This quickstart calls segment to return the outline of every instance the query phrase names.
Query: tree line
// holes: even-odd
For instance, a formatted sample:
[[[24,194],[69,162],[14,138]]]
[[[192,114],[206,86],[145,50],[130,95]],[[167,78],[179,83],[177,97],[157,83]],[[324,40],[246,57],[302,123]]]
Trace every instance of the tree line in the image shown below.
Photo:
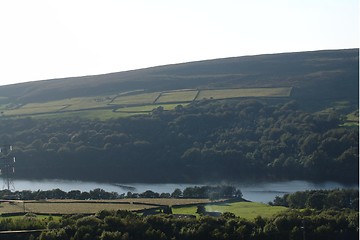
[[[130,198],[199,198],[220,199],[222,198],[227,199],[242,198],[241,190],[233,186],[225,185],[220,185],[218,186],[202,186],[186,187],[183,191],[177,188],[171,193],[158,193],[150,190],[140,193],[127,192],[127,193],[120,194],[116,192],[108,192],[102,189],[98,188],[88,191],[72,190],[67,192],[60,189],[44,190],[31,191],[31,190],[14,191],[6,190],[0,190],[0,199],[34,200],[53,199],[64,199],[87,200],[106,200]]]
[[[45,240],[134,240],[138,239],[171,240],[206,240],[210,239],[217,240],[247,239],[252,240],[270,240],[274,239],[283,240],[299,240],[303,239],[314,240],[318,239],[339,240],[358,240],[359,228],[358,220],[359,214],[355,211],[344,211],[328,210],[320,211],[308,210],[304,211],[298,210],[291,210],[277,214],[270,218],[257,217],[253,220],[247,220],[225,213],[221,217],[217,218],[207,216],[196,219],[180,219],[170,215],[159,215],[143,217],[133,213],[124,211],[102,211],[93,216],[75,215],[62,216],[61,222],[50,217],[46,219],[37,218],[29,214],[21,218],[8,218],[0,220],[0,229],[47,229],[39,234],[32,233],[7,235],[5,239],[12,240],[34,239]]]
[[[180,105],[171,111],[164,111],[160,106],[150,114],[105,121],[90,120],[78,118],[40,119],[24,118],[0,119],[0,140],[15,147],[13,153],[17,158],[15,173],[18,178],[54,178],[130,182],[174,182],[237,181],[245,179],[288,179],[327,180],[356,183],[358,179],[358,128],[342,127],[344,117],[333,112],[321,113],[312,113],[301,110],[294,101],[286,102],[254,100],[213,101],[207,100],[196,102],[184,107]]]
[[[306,208],[310,208],[319,210],[324,209],[350,209],[354,210],[359,211],[359,193],[358,189],[337,189],[333,190],[318,190],[300,191],[290,194],[286,194],[281,197],[276,197],[272,203],[272,205],[284,206],[292,208],[296,208],[301,209]]]
[[[179,219],[171,215],[160,215],[144,217],[128,212],[119,211],[115,212],[103,211],[94,216],[64,216],[61,222],[57,224],[53,224],[51,230],[42,233],[39,238],[40,240],[63,239],[98,239],[102,240],[119,239],[125,240],[138,239],[152,239],[156,240],[175,239],[193,240],[212,239],[217,240],[246,239],[253,240],[267,239],[292,240],[303,239],[304,233],[307,239],[337,239],[358,239],[358,213],[354,211],[343,212],[332,210],[321,211],[323,212],[291,210],[277,215],[271,218],[256,217],[253,221],[247,220],[228,214],[224,214],[220,218],[208,217],[202,217],[199,219]]]

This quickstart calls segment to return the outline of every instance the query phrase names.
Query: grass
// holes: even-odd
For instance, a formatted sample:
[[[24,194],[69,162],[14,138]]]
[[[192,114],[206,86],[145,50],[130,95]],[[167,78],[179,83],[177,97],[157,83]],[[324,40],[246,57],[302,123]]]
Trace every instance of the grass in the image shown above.
[[[7,213],[24,213],[24,205],[25,207],[25,212],[33,212],[39,214],[72,214],[81,213],[90,214],[99,212],[101,210],[125,210],[132,211],[153,208],[154,206],[139,204],[129,204],[118,202],[119,203],[99,202],[90,202],[84,201],[80,202],[44,201],[41,202],[37,201],[25,201],[25,205],[21,200],[17,202],[5,202],[1,203],[0,214]]]
[[[91,214],[96,213],[102,210],[124,210],[133,211],[147,209],[157,207],[160,205],[174,206],[179,205],[208,203],[210,201],[206,199],[167,199],[163,198],[159,199],[149,198],[137,198],[133,199],[109,200],[88,201],[86,200],[58,200],[36,201],[18,201],[2,202],[0,205],[0,214],[19,213],[24,213],[24,206],[25,208],[25,212],[33,212],[39,214],[74,214],[78,213]]]
[[[65,105],[61,105],[53,104],[50,102],[46,103],[33,103],[22,106],[23,107],[8,110],[4,110],[4,115],[8,116],[15,115],[35,114],[51,112],[59,111],[65,107],[67,106]]]
[[[190,102],[194,100],[198,92],[197,90],[189,90],[185,91],[178,91],[166,92],[162,93],[160,97],[157,99],[156,103],[178,102]]]
[[[24,213],[24,205],[25,207],[25,212],[33,212],[41,216],[45,217],[52,214],[94,214],[102,210],[125,210],[132,211],[148,209],[157,207],[160,205],[172,206],[173,214],[190,214],[199,217],[201,216],[196,213],[198,204],[207,204],[205,209],[209,212],[221,212],[219,213],[230,212],[239,217],[251,220],[258,216],[265,217],[270,217],[287,209],[286,207],[276,206],[271,206],[266,204],[253,202],[214,203],[207,199],[183,199],[161,198],[135,198],[133,199],[107,200],[95,200],[91,201],[85,200],[58,200],[36,201],[25,201],[25,206],[23,201],[3,202],[0,205],[0,214],[19,213]]]
[[[236,216],[251,220],[258,216],[265,217],[270,217],[282,211],[288,210],[286,207],[275,206],[271,206],[266,204],[253,202],[232,202],[234,203],[215,204],[211,204],[206,206],[206,211],[211,212],[222,212],[220,213],[229,212],[234,213]],[[200,216],[196,214],[197,206],[192,206],[188,207],[173,208],[173,214],[191,214]]]
[[[125,94],[101,96],[72,98],[55,101],[51,101],[40,103],[31,103],[23,105],[12,104],[8,103],[2,110],[4,116],[12,117],[17,116],[29,116],[37,118],[57,118],[78,117],[103,121],[113,118],[123,118],[138,114],[148,113],[161,105],[166,110],[173,110],[179,103],[186,104],[195,100],[200,100],[205,98],[210,99],[220,99],[246,97],[289,97],[291,92],[291,88],[245,88],[243,89],[224,89],[206,90],[182,89],[173,91],[145,93],[141,91],[136,91],[129,95]]]
[[[4,214],[11,213],[20,213],[24,212],[22,202],[1,202],[0,207],[0,214],[6,213]]]
[[[157,204],[171,206],[182,205],[197,204],[208,203],[211,201],[207,199],[189,199],[165,198],[142,198],[138,199],[134,198],[136,199],[124,199],[124,201],[128,201],[144,203],[149,204]]]
[[[249,202],[234,202],[236,203],[213,205],[206,206],[206,210],[208,211],[221,212],[231,212],[235,214],[237,216],[248,219],[253,219],[258,216],[266,217],[270,217],[275,214],[285,210],[287,209],[286,207],[276,206],[270,206],[266,204],[261,203]]]
[[[201,90],[196,100],[207,99],[224,99],[229,98],[252,97],[289,97],[291,93],[291,88],[245,88],[241,89],[227,89],[205,90]]]
[[[123,118],[136,115],[150,113],[154,109],[161,106],[166,110],[172,110],[180,104],[155,104],[153,105],[149,105],[139,106],[133,107],[119,108],[114,111],[111,109],[102,109],[86,110],[70,112],[54,113],[49,113],[38,115],[31,116],[37,119],[46,119],[71,118],[76,117],[95,120],[105,121],[110,119]],[[184,106],[185,104],[181,104]]]
[[[105,121],[109,119],[118,118],[122,118],[127,117],[138,114],[140,113],[132,113],[114,112],[110,109],[97,109],[95,110],[87,110],[70,112],[56,113],[51,113],[39,115],[34,115],[33,117],[37,119],[48,119],[69,118],[77,117],[81,118],[95,120]]]
[[[31,203],[26,203],[25,205],[26,211],[30,212],[52,214],[67,214],[82,213],[89,214],[96,213],[102,210],[125,210],[132,211],[153,208],[154,206],[145,205],[137,204],[124,204],[116,203],[112,204],[102,203],[88,203],[84,202],[78,203],[43,203],[33,202]]]
[[[31,114],[48,113],[59,112],[71,110],[79,110],[91,108],[95,108],[106,107],[111,100],[113,96],[99,96],[97,97],[86,97],[66,99],[61,100],[57,101],[52,101],[41,103],[32,103],[26,104],[18,108],[4,110],[4,114],[8,116],[11,115],[20,115]]]
[[[109,96],[88,97],[86,97],[69,99],[69,101],[68,106],[63,110],[78,110],[92,108],[106,107],[111,101],[114,96],[109,95]]]
[[[118,108],[116,111],[116,113],[122,113],[120,112],[127,113],[139,113],[150,112],[155,109],[161,106],[162,108],[163,106],[164,110],[171,110],[176,109],[174,108],[180,104],[155,104],[154,104],[152,105],[147,105],[132,107]],[[182,105],[184,106],[189,104],[181,104]]]
[[[132,104],[152,104],[156,100],[160,93],[161,92],[155,92],[151,93],[143,93],[134,95],[126,96],[120,96],[115,98],[111,104],[119,104],[123,105]]]

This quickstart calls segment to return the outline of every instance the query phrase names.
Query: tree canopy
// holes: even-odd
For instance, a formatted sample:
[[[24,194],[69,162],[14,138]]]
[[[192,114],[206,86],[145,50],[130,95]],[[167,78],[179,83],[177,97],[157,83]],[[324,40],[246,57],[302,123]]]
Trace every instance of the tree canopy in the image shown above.
[[[14,145],[14,154],[17,158],[15,174],[19,177],[42,178],[58,178],[130,182],[193,182],[252,179],[289,179],[328,180],[354,183],[358,181],[358,128],[342,127],[343,116],[325,113],[311,113],[300,110],[294,102],[265,101],[248,99],[229,101],[199,101],[184,107],[179,107],[172,111],[153,111],[152,114],[105,121],[100,121],[81,119],[0,119],[0,138],[4,142]]]

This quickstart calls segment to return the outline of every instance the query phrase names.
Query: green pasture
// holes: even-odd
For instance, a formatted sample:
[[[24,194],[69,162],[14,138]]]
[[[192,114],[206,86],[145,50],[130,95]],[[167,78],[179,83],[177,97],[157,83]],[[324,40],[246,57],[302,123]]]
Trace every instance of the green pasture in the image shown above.
[[[211,202],[207,199],[185,199],[163,198],[127,198],[129,199],[105,200],[95,200],[91,201],[85,200],[60,200],[54,199],[38,201],[34,200],[24,201],[5,201],[0,203],[0,218],[2,214],[9,215],[22,215],[26,213],[36,213],[42,215],[46,215],[77,214],[94,214],[102,210],[119,210],[136,211],[154,208],[158,208],[159,205],[169,206],[193,204],[202,204]]]
[[[96,97],[86,97],[65,99],[56,101],[52,101],[41,103],[29,103],[17,108],[8,109],[4,109],[4,115],[8,116],[17,115],[24,115],[35,114],[50,113],[66,111],[70,110],[79,110],[93,108],[97,108],[106,107],[111,100],[113,96],[100,96]]]
[[[63,110],[79,110],[84,109],[95,108],[106,107],[111,101],[115,96],[112,96],[110,95],[108,96],[89,97],[75,98],[69,99],[69,103],[67,104],[68,106]]]
[[[33,103],[27,104],[18,108],[6,110],[4,110],[3,114],[7,116],[18,115],[37,114],[41,113],[54,112],[59,111],[64,108],[66,107],[66,105],[56,104],[51,103],[53,102],[48,102],[46,103]]]
[[[157,99],[156,103],[178,102],[190,102],[194,100],[198,92],[197,90],[186,90],[182,91],[178,91],[166,92],[162,93],[158,99]]]
[[[124,105],[143,104],[150,104],[154,103],[158,96],[159,96],[160,92],[154,92],[150,93],[144,93],[126,96],[119,96],[114,99],[111,103],[112,104]]]
[[[53,214],[94,214],[102,210],[107,210],[111,211],[124,210],[131,211],[147,209],[154,208],[154,206],[145,205],[139,204],[124,204],[118,203],[120,204],[88,203],[84,202],[78,203],[77,202],[71,203],[63,203],[59,202],[55,203],[52,202],[48,203],[42,203],[35,202],[31,203],[26,203],[26,210],[30,212]]]
[[[221,203],[206,205],[206,211],[211,212],[222,212],[220,213],[229,212],[234,213],[236,216],[247,219],[252,220],[257,216],[266,217],[270,217],[282,211],[288,210],[286,207],[276,206],[271,206],[266,204],[253,202],[235,202],[231,203]],[[186,206],[184,207],[174,207],[172,210],[174,214],[189,214],[196,215],[197,206]]]
[[[1,106],[2,115],[6,117],[19,116],[25,115],[40,118],[78,117],[92,119],[105,120],[113,118],[121,118],[131,116],[137,114],[142,114],[150,112],[161,105],[166,110],[173,110],[179,103],[183,104],[187,104],[195,100],[208,99],[219,99],[249,97],[286,97],[290,96],[291,88],[247,88],[245,89],[224,89],[206,90],[184,89],[172,91],[145,93],[142,91],[136,91],[129,95],[125,94],[86,97],[70,98],[61,100],[38,103],[30,103],[22,105],[9,103]]]
[[[95,120],[105,121],[110,119],[123,118],[141,114],[147,114],[157,107],[162,106],[166,110],[171,110],[175,108],[179,104],[157,104],[153,105],[148,105],[133,107],[119,108],[113,111],[113,109],[102,109],[86,110],[67,112],[48,113],[39,115],[31,116],[37,119],[43,119],[72,118],[79,118]]]
[[[13,202],[5,202],[1,203],[0,208],[0,214],[12,214],[33,213],[37,213],[41,215],[60,214],[94,214],[102,210],[126,210],[130,211],[141,210],[150,208],[154,208],[155,206],[140,204],[126,204],[119,202],[97,202],[81,201],[77,202],[69,201],[71,202],[57,201],[15,201]]]
[[[201,90],[196,100],[207,99],[223,99],[230,98],[253,97],[289,97],[291,93],[291,88],[285,87],[287,88],[254,88],[232,89],[225,89],[205,90]]]
[[[155,109],[159,107],[163,107],[165,111],[166,110],[171,110],[176,109],[174,108],[180,104],[151,104],[153,105],[147,105],[132,107],[119,108],[114,111],[117,113],[143,113],[150,112]],[[189,105],[187,104],[181,104],[182,106]]]
[[[271,206],[266,204],[253,202],[232,202],[228,203],[218,202],[219,203],[214,202],[210,203],[208,199],[120,199],[122,200],[102,201],[60,200],[36,201],[24,201],[2,202],[0,205],[0,214],[8,214],[17,213],[21,214],[25,212],[36,213],[45,216],[51,214],[67,214],[84,213],[93,214],[103,210],[127,210],[132,211],[153,208],[158,204],[172,206],[173,214],[189,214],[199,216],[196,212],[197,210],[197,204],[206,204],[206,212],[221,212],[219,213],[229,212],[234,213],[236,216],[247,219],[252,220],[258,216],[265,217],[270,217],[287,209],[286,207],[276,206]]]
[[[69,112],[55,113],[51,113],[39,115],[34,115],[33,117],[37,119],[49,119],[68,118],[78,118],[94,120],[106,121],[106,120],[118,118],[123,118],[139,114],[139,113],[118,112],[114,112],[110,109],[96,109],[92,110],[85,110]]]
[[[148,114],[157,107],[162,106],[166,110],[172,110],[180,104],[157,104],[153,105],[146,105],[142,106],[130,107],[114,109],[100,109],[86,110],[67,112],[48,113],[39,115],[32,116],[37,119],[74,118],[79,118],[95,120],[105,121],[110,119],[123,118],[141,114]]]

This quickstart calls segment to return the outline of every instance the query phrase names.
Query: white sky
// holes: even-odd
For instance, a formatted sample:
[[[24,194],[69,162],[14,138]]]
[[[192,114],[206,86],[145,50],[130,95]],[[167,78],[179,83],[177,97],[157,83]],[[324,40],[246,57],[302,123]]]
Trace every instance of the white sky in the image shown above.
[[[0,0],[0,85],[46,79],[106,73],[176,63],[226,57],[272,53],[330,49],[359,48],[359,4],[357,0],[143,0]]]

